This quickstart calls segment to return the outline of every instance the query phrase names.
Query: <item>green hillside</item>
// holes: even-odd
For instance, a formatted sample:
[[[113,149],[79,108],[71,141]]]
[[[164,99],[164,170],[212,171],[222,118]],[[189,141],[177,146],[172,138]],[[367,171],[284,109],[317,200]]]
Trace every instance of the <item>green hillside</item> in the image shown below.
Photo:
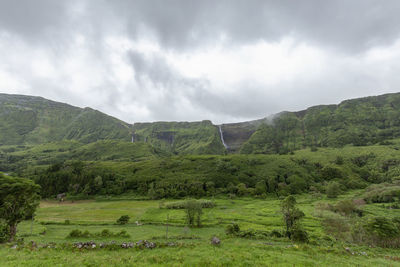
[[[310,149],[297,151],[294,155],[195,155],[168,157],[150,157],[146,160],[133,162],[128,158],[103,161],[69,161],[38,169],[25,170],[24,176],[30,177],[42,186],[47,197],[58,193],[67,192],[74,194],[112,194],[131,193],[153,198],[176,198],[190,196],[198,197],[219,194],[232,194],[242,196],[250,195],[257,196],[268,194],[279,195],[310,193],[325,193],[331,183],[336,183],[342,193],[350,189],[361,189],[373,184],[398,182],[400,175],[398,166],[400,155],[400,140],[394,140],[393,145],[387,146],[380,145],[359,147],[349,146],[342,148],[322,148],[313,153]],[[96,177],[102,177],[102,186],[93,191],[88,190],[95,187],[95,181]],[[78,185],[78,189],[71,189],[71,185]]]
[[[178,154],[224,154],[226,151],[221,141],[218,127],[212,124],[211,121],[203,121],[199,122],[165,122],[143,123],[136,123],[133,125],[134,137],[135,141],[143,141],[150,144],[154,147],[171,153]]]
[[[88,108],[83,109],[65,104],[44,99],[39,97],[16,95],[0,94],[0,145],[7,145],[39,144],[56,141],[67,140],[75,140],[86,143],[107,139],[130,140],[130,132],[129,125],[119,120],[95,110]]]
[[[352,144],[356,146],[362,146],[383,143],[387,140],[400,136],[400,93],[348,100],[344,101],[338,105],[325,105],[312,107],[300,112],[283,112],[275,116],[271,122],[262,124],[246,143],[241,147],[241,153],[247,154],[252,153],[285,153],[307,147],[341,147],[348,144]]]
[[[71,140],[63,140],[65,141],[53,142],[39,145],[13,146],[0,146],[0,171],[11,172],[16,172],[20,173],[31,168],[50,165],[69,160],[98,161],[136,161],[154,159],[163,156],[169,156],[165,152],[155,149],[151,145],[141,142],[137,142],[133,143],[124,141],[114,140],[104,140],[95,142],[88,144],[84,144]]]
[[[146,143],[154,148],[158,154],[169,155],[220,155],[228,153],[257,154],[284,154],[309,147],[315,149],[319,147],[342,147],[349,144],[357,146],[363,146],[377,144],[384,144],[388,140],[400,137],[400,93],[348,100],[336,105],[315,106],[299,112],[284,112],[262,119],[248,122],[214,125],[211,121],[191,122],[161,122],[129,124],[87,107],[83,109],[65,104],[52,101],[39,97],[0,94],[0,145],[33,145],[66,140],[73,140],[83,144],[92,143],[101,140],[119,140],[129,142],[133,136],[133,141]],[[222,142],[221,133],[227,147],[225,148]]]

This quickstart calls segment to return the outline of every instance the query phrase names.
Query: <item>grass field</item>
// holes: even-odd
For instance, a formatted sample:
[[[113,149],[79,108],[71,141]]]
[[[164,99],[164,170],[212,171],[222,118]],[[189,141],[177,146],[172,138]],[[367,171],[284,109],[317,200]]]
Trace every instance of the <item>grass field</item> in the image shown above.
[[[333,202],[338,200],[314,199],[306,195],[297,197],[300,209],[304,211],[306,216],[303,222],[312,242],[308,244],[295,244],[284,238],[274,238],[258,240],[230,237],[225,234],[225,226],[233,222],[238,223],[242,229],[254,229],[270,231],[274,229],[282,230],[283,225],[279,207],[280,200],[274,198],[268,199],[214,199],[216,207],[209,209],[203,209],[203,228],[185,228],[185,211],[162,208],[167,204],[179,200],[151,201],[122,200],[108,201],[80,201],[59,203],[54,201],[43,201],[37,212],[36,220],[32,225],[29,220],[19,225],[18,237],[23,237],[26,243],[32,240],[39,244],[55,242],[58,248],[47,248],[31,249],[26,247],[14,249],[4,245],[0,249],[0,266],[155,266],[159,265],[176,266],[400,266],[399,250],[355,246],[345,243],[323,241],[324,232],[315,208],[318,202]],[[73,249],[61,249],[62,244],[90,240],[97,242],[109,242],[113,240],[119,243],[127,241],[150,240],[157,243],[175,242],[177,246],[151,249],[120,249],[113,251],[102,249],[85,250]],[[96,233],[106,229],[115,232],[126,230],[130,238],[116,237],[67,238],[68,234],[75,229]],[[364,210],[368,211],[367,216],[387,214],[387,210],[379,205],[364,205]],[[122,215],[129,215],[131,219],[128,225],[118,225],[114,222]],[[210,245],[210,239],[214,236],[221,238],[221,245],[217,247]],[[400,216],[400,210],[392,210],[390,216]],[[343,199],[353,197],[355,192],[340,197]],[[167,216],[168,214],[168,240],[166,240]],[[69,224],[65,224],[65,220],[69,220]]]

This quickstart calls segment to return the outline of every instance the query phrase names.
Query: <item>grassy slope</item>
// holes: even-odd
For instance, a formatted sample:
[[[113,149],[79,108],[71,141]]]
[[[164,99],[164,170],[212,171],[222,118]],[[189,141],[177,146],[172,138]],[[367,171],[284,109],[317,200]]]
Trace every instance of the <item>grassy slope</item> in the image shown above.
[[[40,97],[0,94],[0,144],[7,145],[38,144],[67,139],[72,140],[77,140],[86,143],[92,142],[97,140],[108,139],[130,140],[130,132],[129,125],[119,120],[95,110],[88,108],[83,109],[65,104],[44,99]]]
[[[51,164],[68,160],[105,161],[109,160],[118,161],[137,161],[150,159],[154,159],[160,156],[169,155],[164,152],[157,150],[148,144],[141,142],[137,142],[133,143],[125,141],[111,140],[99,141],[88,144],[84,144],[71,140],[66,140],[62,141],[37,145],[13,146],[4,146],[0,147],[0,170],[6,171],[21,170],[29,171],[29,169],[41,166],[47,166]]]

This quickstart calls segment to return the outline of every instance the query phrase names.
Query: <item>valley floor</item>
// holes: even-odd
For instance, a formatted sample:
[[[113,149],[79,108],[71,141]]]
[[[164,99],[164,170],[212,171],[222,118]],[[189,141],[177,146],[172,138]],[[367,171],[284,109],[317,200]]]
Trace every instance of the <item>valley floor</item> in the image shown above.
[[[273,230],[282,230],[282,221],[278,199],[214,199],[216,207],[209,209],[203,209],[203,228],[189,228],[185,226],[185,211],[165,208],[168,203],[180,200],[152,201],[121,200],[64,202],[42,201],[34,223],[27,221],[20,224],[18,234],[19,238],[24,238],[25,244],[33,241],[39,245],[54,243],[55,248],[32,248],[28,245],[13,247],[6,245],[0,246],[0,266],[157,266],[161,265],[170,266],[400,266],[400,250],[358,246],[340,242],[327,241],[316,206],[321,202],[331,202],[326,199],[314,199],[308,196],[298,196],[299,208],[305,212],[306,216],[303,223],[310,236],[310,244],[295,244],[284,238],[249,239],[232,237],[225,234],[225,227],[232,222],[238,223],[242,229]],[[153,249],[121,248],[115,250],[96,248],[92,249],[62,248],[64,244],[91,240],[97,243],[114,241],[118,244],[128,241],[150,240],[157,244],[175,243],[173,247],[157,247]],[[131,237],[105,237],[73,238],[67,237],[74,228],[96,234],[106,229],[113,233],[125,230]],[[364,210],[376,216],[385,214],[388,210],[378,205],[365,205]],[[122,215],[129,215],[131,219],[127,225],[118,225],[114,222]],[[214,246],[209,242],[214,235],[221,240],[221,246]],[[400,217],[400,210],[392,210],[391,215]],[[352,197],[352,193],[341,197],[346,198]],[[168,240],[166,239],[167,223],[168,221]]]

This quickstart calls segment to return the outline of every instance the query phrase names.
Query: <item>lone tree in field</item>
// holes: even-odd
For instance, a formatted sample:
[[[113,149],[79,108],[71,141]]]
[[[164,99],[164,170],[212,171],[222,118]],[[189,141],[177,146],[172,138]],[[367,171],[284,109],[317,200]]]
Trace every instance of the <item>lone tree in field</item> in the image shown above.
[[[190,200],[186,202],[185,207],[187,223],[189,226],[193,226],[195,225],[199,227],[201,226],[202,206],[200,202],[194,200]]]
[[[28,179],[11,177],[0,174],[0,216],[8,228],[9,240],[10,242],[14,241],[17,229],[17,225],[23,220],[32,216],[39,204],[40,197],[39,193],[40,187],[32,181]]]
[[[121,216],[117,221],[117,224],[119,224],[123,225],[128,223],[130,219],[131,218],[127,215],[125,215]]]
[[[294,196],[290,195],[283,200],[281,204],[281,210],[283,214],[283,218],[286,228],[286,236],[291,239],[294,232],[299,230],[299,221],[302,217],[306,216],[305,215],[301,210],[296,207],[297,202]]]

